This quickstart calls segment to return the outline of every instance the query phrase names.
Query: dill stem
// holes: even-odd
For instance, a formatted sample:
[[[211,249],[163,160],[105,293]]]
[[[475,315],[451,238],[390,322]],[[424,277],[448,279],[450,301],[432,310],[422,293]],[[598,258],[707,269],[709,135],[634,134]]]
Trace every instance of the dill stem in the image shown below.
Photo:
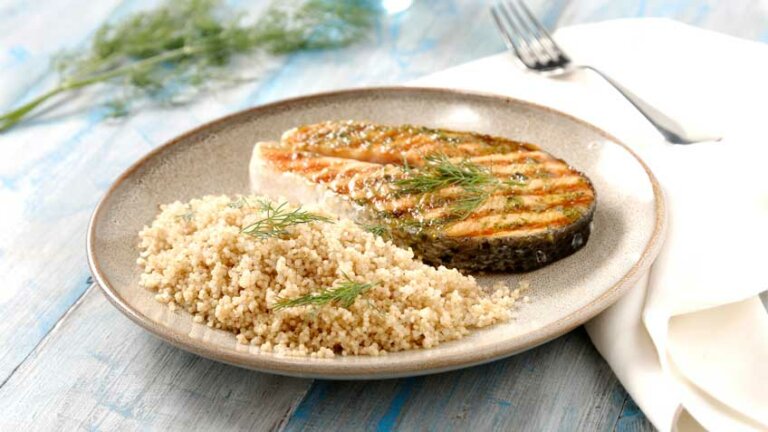
[[[56,95],[67,90],[62,86],[58,86],[16,109],[4,114],[0,116],[0,133],[8,129],[23,119],[25,115],[47,100]]]
[[[127,74],[137,69],[149,66],[193,54],[206,49],[206,44],[200,44],[195,46],[185,46],[157,55],[115,68],[111,70],[85,78],[64,81],[58,86],[41,95],[29,102],[7,113],[0,115],[0,132],[6,131],[25,118],[29,113],[49,99],[61,93],[75,90]]]

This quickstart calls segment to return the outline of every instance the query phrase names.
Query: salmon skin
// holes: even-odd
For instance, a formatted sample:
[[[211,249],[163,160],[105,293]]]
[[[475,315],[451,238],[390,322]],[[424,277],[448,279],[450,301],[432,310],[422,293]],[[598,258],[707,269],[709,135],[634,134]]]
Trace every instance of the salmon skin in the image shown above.
[[[469,271],[522,272],[534,270],[574,253],[587,243],[596,203],[594,187],[586,176],[535,145],[488,135],[408,125],[392,126],[353,121],[329,121],[300,127],[285,132],[279,142],[260,142],[255,145],[250,171],[252,188],[257,192],[306,204],[319,204],[354,219],[374,232],[412,249],[425,262]]]

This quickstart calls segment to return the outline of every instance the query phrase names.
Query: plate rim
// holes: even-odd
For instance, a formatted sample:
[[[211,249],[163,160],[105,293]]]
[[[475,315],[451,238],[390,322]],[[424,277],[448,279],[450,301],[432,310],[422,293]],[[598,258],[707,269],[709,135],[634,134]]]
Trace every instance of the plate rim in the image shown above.
[[[86,235],[86,258],[95,283],[114,307],[145,330],[176,347],[213,360],[249,369],[276,374],[306,378],[339,379],[381,379],[425,375],[478,365],[507,357],[533,348],[556,338],[583,324],[616,302],[640,277],[651,265],[660,251],[667,228],[667,209],[662,189],[655,176],[646,163],[625,143],[602,129],[580,118],[553,108],[517,98],[492,93],[435,87],[407,86],[376,86],[343,89],[292,97],[238,111],[199,125],[176,136],[151,150],[132,164],[119,175],[101,197],[90,217]],[[618,144],[640,163],[652,186],[655,208],[654,230],[641,255],[627,272],[613,285],[587,304],[560,319],[506,343],[501,343],[484,352],[471,352],[420,361],[412,361],[407,364],[354,365],[334,363],[332,359],[319,359],[311,365],[301,361],[305,357],[260,356],[247,351],[237,351],[215,347],[158,323],[131,306],[114,288],[100,268],[94,249],[94,239],[100,215],[112,194],[133,173],[156,155],[207,129],[224,125],[236,119],[297,104],[334,97],[376,93],[411,93],[416,92],[461,98],[467,97],[493,100],[499,102],[515,104],[565,117]]]

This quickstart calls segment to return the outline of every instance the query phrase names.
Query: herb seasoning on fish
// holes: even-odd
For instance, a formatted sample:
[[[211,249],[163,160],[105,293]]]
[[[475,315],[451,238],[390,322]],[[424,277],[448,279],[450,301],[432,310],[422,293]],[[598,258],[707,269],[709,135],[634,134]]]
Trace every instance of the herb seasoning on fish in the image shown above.
[[[472,271],[530,271],[572,254],[587,243],[596,202],[595,192],[589,178],[535,145],[483,134],[410,126],[394,126],[352,121],[328,121],[286,131],[279,142],[256,144],[251,163],[252,188],[262,193],[290,197],[300,202],[316,201],[365,224],[379,226],[399,245],[408,246],[425,262]],[[347,138],[343,142],[337,137],[342,130]]]
[[[494,177],[490,169],[477,165],[464,158],[458,163],[452,162],[445,154],[427,155],[425,165],[418,171],[411,169],[406,162],[405,169],[406,177],[392,181],[396,187],[396,194],[419,194],[434,193],[441,189],[452,186],[457,186],[463,188],[464,192],[455,199],[452,205],[452,215],[443,222],[447,222],[456,219],[465,219],[488,199],[495,190],[503,185],[514,186],[525,186],[525,177],[517,172],[515,177],[502,181]]]

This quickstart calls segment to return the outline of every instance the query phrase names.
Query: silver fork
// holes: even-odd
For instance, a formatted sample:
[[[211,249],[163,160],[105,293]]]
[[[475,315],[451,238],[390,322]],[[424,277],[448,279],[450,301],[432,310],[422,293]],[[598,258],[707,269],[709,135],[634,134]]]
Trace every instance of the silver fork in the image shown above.
[[[546,29],[535,17],[522,0],[498,0],[491,8],[491,14],[508,47],[528,69],[551,76],[564,75],[576,69],[588,69],[599,75],[619,92],[670,142],[676,144],[690,144],[703,141],[719,140],[721,137],[688,137],[683,129],[676,121],[657,110],[605,74],[592,66],[584,65],[575,65],[562,49],[557,44]]]

